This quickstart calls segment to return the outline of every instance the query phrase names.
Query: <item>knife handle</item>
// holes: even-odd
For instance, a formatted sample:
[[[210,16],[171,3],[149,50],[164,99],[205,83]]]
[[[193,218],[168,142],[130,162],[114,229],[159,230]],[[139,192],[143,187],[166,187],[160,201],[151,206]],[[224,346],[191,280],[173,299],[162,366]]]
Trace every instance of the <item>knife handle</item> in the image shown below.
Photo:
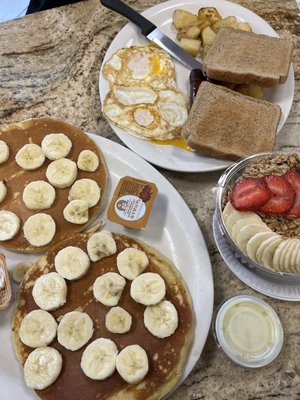
[[[122,15],[128,19],[140,28],[144,36],[146,36],[155,29],[156,29],[156,26],[133,9],[121,1],[119,0],[100,0],[101,4],[106,7]]]

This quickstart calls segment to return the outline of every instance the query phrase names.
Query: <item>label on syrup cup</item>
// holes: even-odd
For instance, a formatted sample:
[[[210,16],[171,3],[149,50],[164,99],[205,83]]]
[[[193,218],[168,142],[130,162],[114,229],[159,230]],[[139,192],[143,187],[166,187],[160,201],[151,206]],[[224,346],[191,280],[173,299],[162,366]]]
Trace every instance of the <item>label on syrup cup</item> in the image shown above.
[[[121,178],[114,192],[107,214],[109,220],[120,224],[130,228],[140,229],[145,227],[150,215],[151,210],[158,191],[156,185],[150,182],[141,180],[130,176],[126,176]]]

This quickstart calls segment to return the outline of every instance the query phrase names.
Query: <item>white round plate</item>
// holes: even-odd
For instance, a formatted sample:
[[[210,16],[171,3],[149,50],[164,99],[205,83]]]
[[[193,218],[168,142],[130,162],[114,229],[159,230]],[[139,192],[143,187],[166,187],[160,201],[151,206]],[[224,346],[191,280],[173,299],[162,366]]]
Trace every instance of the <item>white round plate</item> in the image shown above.
[[[218,226],[216,215],[213,219],[213,232],[215,241],[218,249],[223,259],[228,267],[240,280],[253,289],[267,296],[281,300],[292,301],[300,301],[300,284],[289,282],[284,284],[276,279],[276,277],[272,278],[259,273],[257,270],[251,270],[241,263],[235,256],[234,252],[227,243]]]
[[[210,327],[213,307],[213,280],[210,261],[205,243],[199,227],[189,208],[174,187],[154,168],[130,150],[110,140],[94,135],[89,135],[97,144],[102,151],[108,167],[110,182],[107,198],[109,202],[120,178],[127,175],[155,183],[158,189],[158,195],[156,199],[147,225],[144,230],[132,230],[111,222],[106,217],[107,207],[99,219],[105,223],[105,229],[129,235],[141,240],[151,245],[168,257],[179,269],[188,287],[193,300],[196,319],[194,341],[181,381],[189,374],[200,356]],[[23,368],[19,365],[13,350],[11,335],[11,318],[13,306],[11,305],[8,310],[0,311],[0,376],[1,400],[18,399],[26,400],[38,398],[34,392],[25,386],[23,375]],[[10,272],[16,264],[21,261],[35,262],[40,255],[19,254],[3,250],[6,256]],[[19,286],[11,281],[15,297]]]
[[[153,164],[173,171],[190,172],[203,172],[224,169],[233,162],[226,161],[204,156],[194,152],[192,153],[174,146],[160,145],[154,144],[146,140],[138,139],[115,125],[111,124],[112,128],[122,142],[132,150]],[[176,41],[176,31],[172,24],[172,16],[175,9],[180,8],[196,13],[202,7],[216,7],[223,17],[235,15],[239,21],[244,21],[249,22],[254,32],[271,36],[278,36],[268,23],[251,11],[239,5],[223,0],[195,0],[189,1],[171,0],[150,8],[141,14],[147,18],[169,37]],[[281,107],[282,113],[278,131],[281,129],[288,116],[293,101],[294,89],[294,76],[293,67],[291,66],[288,78],[285,84],[280,85],[273,89],[266,89],[264,99],[277,104]],[[108,49],[103,61],[102,66],[119,48],[129,47],[133,45],[145,45],[151,43],[144,38],[137,27],[129,22],[116,36]],[[177,83],[180,90],[187,95],[189,95],[189,70],[181,64],[174,60],[177,79]],[[104,79],[100,69],[99,84],[100,98],[102,103],[109,90],[109,83]]]

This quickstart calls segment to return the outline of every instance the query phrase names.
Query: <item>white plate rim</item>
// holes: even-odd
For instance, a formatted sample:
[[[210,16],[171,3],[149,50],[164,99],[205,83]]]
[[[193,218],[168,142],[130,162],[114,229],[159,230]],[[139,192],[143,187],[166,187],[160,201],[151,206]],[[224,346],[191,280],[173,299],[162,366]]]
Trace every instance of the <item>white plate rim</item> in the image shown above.
[[[178,387],[189,374],[201,355],[210,328],[213,310],[214,292],[212,270],[207,248],[201,230],[190,209],[175,188],[153,167],[138,155],[121,145],[103,137],[88,133],[102,151],[108,167],[114,167],[116,162],[122,163],[122,168],[133,164],[139,173],[136,177],[154,182],[158,187],[162,195],[167,197],[172,204],[172,212],[179,211],[177,223],[189,234],[186,243],[190,251],[192,263],[186,267],[182,264],[180,271],[187,283],[194,303],[195,317],[195,335],[193,344],[182,376],[176,387]],[[12,351],[13,364],[18,370],[18,375],[22,374],[22,368],[14,357],[10,334],[10,323],[13,304],[8,309],[0,312],[0,338],[1,342],[0,357],[10,358],[11,354],[6,352]],[[20,381],[14,382],[17,389],[27,391],[21,393],[22,399],[37,399],[35,393],[26,387],[21,377]],[[151,241],[143,239],[140,235],[140,231],[131,232],[114,223],[112,231],[129,234],[151,245]],[[10,261],[11,257],[32,261],[36,260],[40,255],[31,255],[17,254],[1,249]],[[106,229],[111,229],[110,223],[105,217],[108,203],[104,212],[98,219],[106,223]],[[5,389],[8,379],[1,372],[0,377],[0,386]],[[176,249],[168,248],[168,257],[174,262],[170,254],[176,255]],[[186,279],[191,274],[191,281],[198,284],[191,288]],[[108,202],[114,189],[109,184]],[[10,343],[3,345],[3,336],[7,341],[8,335]],[[15,293],[17,289],[17,285],[11,282]],[[199,314],[199,307],[204,309]],[[11,388],[6,388],[10,394]],[[1,370],[5,366],[1,363]],[[4,348],[4,354],[1,353]],[[111,174],[115,173],[111,170]],[[150,222],[153,210],[149,222]]]
[[[247,268],[235,257],[234,252],[226,242],[219,229],[216,215],[213,216],[213,233],[216,245],[221,256],[223,258],[224,262],[234,275],[245,284],[251,288],[269,297],[281,300],[295,302],[300,301],[300,285],[286,284],[269,281],[267,277]]]
[[[186,151],[173,146],[169,146],[153,144],[135,137],[108,121],[114,132],[125,145],[151,163],[158,166],[172,171],[189,172],[204,172],[221,170],[232,164],[232,161],[221,160],[203,156],[196,153],[189,153],[189,159]],[[187,1],[177,0],[169,0],[148,9],[141,13],[143,15],[153,22],[164,32],[165,27],[163,21],[159,20],[159,15],[167,10],[172,10],[179,7],[189,10],[192,6],[198,8],[205,6],[217,7],[220,11],[222,15],[235,15],[240,18],[249,21],[251,25],[256,27],[255,32],[265,34],[272,36],[278,36],[274,29],[263,19],[253,12],[242,6],[226,0],[191,0]],[[127,47],[133,44],[143,44],[147,43],[137,28],[133,24],[128,22],[115,37],[111,43],[103,59],[99,74],[99,89],[101,104],[106,94],[109,86],[102,74],[102,68],[104,64],[112,55],[117,50],[122,47]],[[274,92],[268,88],[265,92],[267,101],[270,97],[274,97],[274,103],[280,104],[282,111],[282,116],[279,124],[278,133],[283,126],[289,114],[293,102],[294,90],[294,72],[292,64],[287,81],[284,85],[280,85]],[[175,61],[175,69],[182,71],[188,76],[187,69]],[[233,10],[224,14],[224,10]]]

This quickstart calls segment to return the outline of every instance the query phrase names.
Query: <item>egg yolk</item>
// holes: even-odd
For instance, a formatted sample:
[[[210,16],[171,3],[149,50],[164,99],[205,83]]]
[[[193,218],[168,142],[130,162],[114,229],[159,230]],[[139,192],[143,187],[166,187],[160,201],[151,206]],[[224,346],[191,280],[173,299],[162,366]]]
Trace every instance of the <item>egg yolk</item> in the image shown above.
[[[150,74],[158,74],[164,72],[164,68],[161,68],[161,65],[159,57],[156,55],[153,57],[149,57],[150,64],[151,66],[151,70]]]

